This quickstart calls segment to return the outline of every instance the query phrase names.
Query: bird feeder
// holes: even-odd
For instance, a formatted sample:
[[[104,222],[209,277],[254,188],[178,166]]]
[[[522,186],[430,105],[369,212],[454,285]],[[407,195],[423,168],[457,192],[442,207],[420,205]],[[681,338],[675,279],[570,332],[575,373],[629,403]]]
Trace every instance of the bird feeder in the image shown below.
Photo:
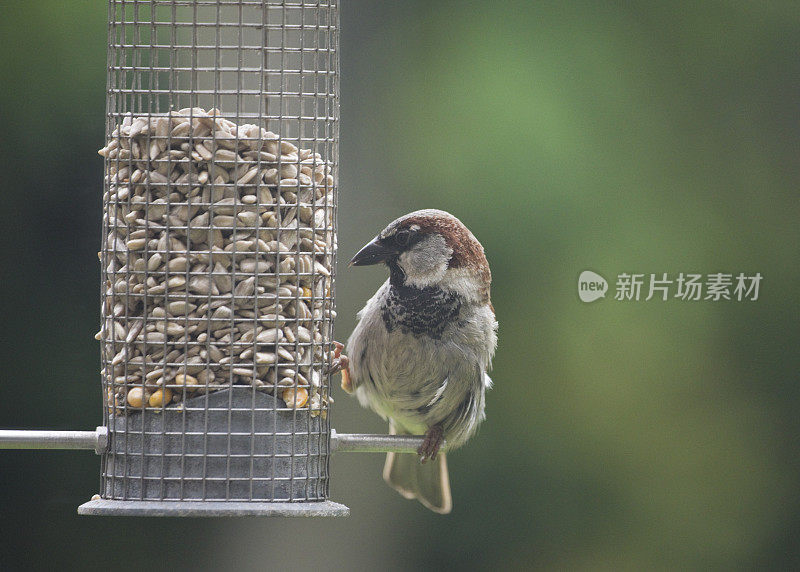
[[[79,514],[203,516],[240,515],[327,516],[347,515],[347,507],[329,500],[329,460],[333,450],[409,452],[420,444],[419,437],[338,435],[331,428],[331,348],[334,332],[338,143],[338,15],[336,2],[274,2],[231,0],[109,0],[107,103],[105,136],[101,270],[101,374],[104,424],[91,432],[0,431],[0,448],[93,448],[103,457],[99,495],[78,508]]]
[[[335,3],[313,2],[172,1],[138,2],[111,0],[109,7],[109,44],[103,228],[101,329],[102,381],[109,446],[104,455],[100,498],[80,507],[83,514],[117,514],[143,510],[141,501],[157,501],[159,511],[219,511],[221,506],[206,501],[248,503],[248,510],[282,514],[304,511],[337,515],[348,509],[328,500],[330,440],[328,370],[333,332],[334,294],[338,91],[337,10]]]

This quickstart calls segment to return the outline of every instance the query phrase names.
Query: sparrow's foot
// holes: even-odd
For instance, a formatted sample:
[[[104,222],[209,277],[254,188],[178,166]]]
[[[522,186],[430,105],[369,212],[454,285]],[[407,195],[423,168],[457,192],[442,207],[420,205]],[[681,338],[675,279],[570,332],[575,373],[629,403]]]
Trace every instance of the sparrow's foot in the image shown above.
[[[444,433],[442,427],[437,424],[429,428],[425,435],[422,445],[418,448],[417,452],[420,457],[420,462],[424,463],[429,459],[434,460],[444,439]]]
[[[341,353],[344,348],[344,345],[338,342],[334,341],[334,351],[329,370],[330,374],[342,373],[342,380],[341,385],[342,389],[348,393],[353,393],[352,383],[350,378],[349,365],[349,358],[345,355]]]

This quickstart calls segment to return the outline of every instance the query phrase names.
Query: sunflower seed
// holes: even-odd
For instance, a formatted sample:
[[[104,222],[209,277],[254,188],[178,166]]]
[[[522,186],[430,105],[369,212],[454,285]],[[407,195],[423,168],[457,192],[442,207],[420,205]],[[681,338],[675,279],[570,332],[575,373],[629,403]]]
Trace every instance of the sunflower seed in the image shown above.
[[[106,278],[103,327],[98,337],[106,347],[104,374],[112,403],[123,408],[127,402],[125,387],[138,382],[150,388],[146,395],[160,385],[171,385],[176,374],[196,376],[199,391],[212,391],[240,382],[274,393],[274,386],[309,386],[308,405],[313,415],[323,415],[331,399],[322,388],[320,370],[327,356],[322,350],[333,312],[323,305],[331,290],[333,175],[320,154],[300,148],[257,125],[236,125],[214,110],[187,108],[158,117],[126,115],[100,154],[107,158],[104,225],[109,229],[104,245]],[[172,400],[180,404],[187,392],[176,392]],[[293,345],[279,346],[285,340]]]

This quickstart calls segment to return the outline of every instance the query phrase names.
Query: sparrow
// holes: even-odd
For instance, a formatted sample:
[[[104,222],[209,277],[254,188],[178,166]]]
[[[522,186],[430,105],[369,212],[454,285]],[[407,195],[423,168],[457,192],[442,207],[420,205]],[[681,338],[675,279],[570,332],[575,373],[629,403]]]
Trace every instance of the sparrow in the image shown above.
[[[385,263],[390,276],[358,314],[358,322],[347,343],[347,355],[341,354],[342,344],[336,344],[335,367],[342,372],[342,388],[355,394],[361,404],[389,420],[391,434],[425,434],[417,453],[419,462],[414,454],[388,453],[383,472],[384,480],[408,499],[417,499],[429,509],[444,514],[453,510],[446,456],[440,449],[445,441],[448,452],[458,448],[472,436],[485,417],[485,393],[493,384],[487,372],[496,348],[498,327],[490,297],[491,272],[481,244],[460,220],[445,211],[429,209],[413,212],[394,220],[356,254],[350,262],[351,267]]]

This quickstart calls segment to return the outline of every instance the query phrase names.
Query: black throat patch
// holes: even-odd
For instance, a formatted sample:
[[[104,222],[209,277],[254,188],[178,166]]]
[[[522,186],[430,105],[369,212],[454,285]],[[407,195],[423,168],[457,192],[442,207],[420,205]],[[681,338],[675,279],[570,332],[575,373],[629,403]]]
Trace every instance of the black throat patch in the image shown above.
[[[416,336],[426,335],[435,339],[440,339],[447,325],[458,318],[461,305],[461,300],[458,295],[445,292],[439,288],[431,287],[422,289],[391,284],[389,294],[385,305],[381,311],[382,318],[386,327],[389,332],[398,329],[404,333],[410,333]]]

